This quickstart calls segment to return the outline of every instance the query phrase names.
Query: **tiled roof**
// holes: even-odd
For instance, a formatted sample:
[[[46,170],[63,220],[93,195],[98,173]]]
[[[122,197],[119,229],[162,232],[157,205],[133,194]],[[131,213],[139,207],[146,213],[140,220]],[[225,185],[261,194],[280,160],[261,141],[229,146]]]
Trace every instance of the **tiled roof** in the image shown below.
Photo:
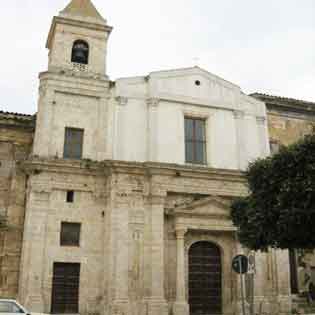
[[[250,96],[262,99],[273,101],[280,101],[288,103],[296,104],[300,104],[314,106],[315,108],[315,102],[312,102],[298,99],[290,98],[279,96],[272,95],[261,93],[252,93],[254,94],[250,94]]]
[[[268,110],[274,110],[289,113],[296,113],[300,114],[314,117],[315,113],[315,103],[307,101],[300,100],[293,98],[271,95],[260,93],[254,93],[249,96],[255,97],[266,104]]]
[[[0,110],[0,117],[2,118],[13,119],[11,118],[26,120],[34,120],[36,116],[37,115],[32,115],[19,113],[3,111]]]
[[[29,129],[34,130],[36,122],[36,115],[32,115],[17,113],[10,112],[0,111],[0,125],[3,126],[17,128],[25,128]]]

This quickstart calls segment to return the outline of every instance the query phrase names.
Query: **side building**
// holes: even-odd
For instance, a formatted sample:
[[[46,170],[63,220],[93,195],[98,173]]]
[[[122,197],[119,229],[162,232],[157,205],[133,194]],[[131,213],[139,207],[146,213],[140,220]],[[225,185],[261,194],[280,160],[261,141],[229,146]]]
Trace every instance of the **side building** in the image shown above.
[[[259,93],[250,95],[265,103],[268,111],[268,126],[269,132],[271,153],[277,153],[280,147],[292,144],[302,138],[306,135],[311,133],[315,125],[315,103],[306,101],[289,98],[273,96]],[[290,276],[291,294],[298,294],[300,290],[299,285],[302,281],[299,281],[299,275],[298,271],[300,263],[303,261],[311,268],[312,274],[312,280],[315,284],[315,252],[313,251],[292,250],[289,254],[290,272]]]
[[[27,178],[26,174],[20,169],[20,164],[28,158],[32,148],[33,138],[35,127],[35,116],[4,112],[0,112],[0,297],[16,297],[18,294],[18,284],[24,224]]]

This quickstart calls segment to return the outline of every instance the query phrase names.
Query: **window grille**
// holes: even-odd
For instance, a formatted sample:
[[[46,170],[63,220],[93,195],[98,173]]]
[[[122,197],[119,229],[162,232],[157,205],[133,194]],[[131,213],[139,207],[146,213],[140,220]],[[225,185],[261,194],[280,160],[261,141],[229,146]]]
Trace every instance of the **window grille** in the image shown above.
[[[206,146],[205,125],[205,119],[185,117],[185,154],[187,163],[200,164],[206,164]]]
[[[61,224],[60,243],[61,246],[80,246],[80,240],[81,224],[79,223],[74,223],[62,222]]]
[[[81,159],[82,157],[83,141],[84,130],[82,129],[70,128],[65,128],[65,132],[64,153],[64,158],[75,159]]]

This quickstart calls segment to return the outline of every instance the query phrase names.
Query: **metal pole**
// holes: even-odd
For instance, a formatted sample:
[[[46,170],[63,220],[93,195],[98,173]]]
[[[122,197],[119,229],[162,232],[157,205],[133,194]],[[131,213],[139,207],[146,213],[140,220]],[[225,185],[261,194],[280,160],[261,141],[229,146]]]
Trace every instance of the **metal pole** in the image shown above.
[[[243,315],[246,315],[245,304],[244,287],[243,281],[242,266],[242,261],[240,256],[239,258],[240,274],[241,287],[241,291],[242,307]]]
[[[253,272],[252,277],[252,299],[251,303],[252,301],[251,309],[252,307],[251,314],[254,315],[255,311],[254,296],[255,298],[255,275]]]

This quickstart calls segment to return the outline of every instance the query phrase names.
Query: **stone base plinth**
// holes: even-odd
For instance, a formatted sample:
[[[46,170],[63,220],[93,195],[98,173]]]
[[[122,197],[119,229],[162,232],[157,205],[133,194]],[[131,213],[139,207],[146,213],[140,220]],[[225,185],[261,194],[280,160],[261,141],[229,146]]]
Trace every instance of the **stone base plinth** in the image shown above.
[[[169,312],[168,307],[168,306],[165,300],[149,300],[148,303],[148,315],[168,315]]]
[[[30,295],[26,297],[26,300],[24,306],[28,308],[37,313],[43,313],[45,312],[44,303],[43,299],[41,295]]]
[[[113,315],[125,315],[130,313],[130,304],[128,300],[115,300],[112,305],[110,314]]]
[[[278,297],[279,313],[282,314],[287,314],[291,313],[292,309],[292,300],[290,296],[280,296]]]
[[[173,306],[173,314],[176,315],[189,315],[189,306],[187,302],[175,302]]]

